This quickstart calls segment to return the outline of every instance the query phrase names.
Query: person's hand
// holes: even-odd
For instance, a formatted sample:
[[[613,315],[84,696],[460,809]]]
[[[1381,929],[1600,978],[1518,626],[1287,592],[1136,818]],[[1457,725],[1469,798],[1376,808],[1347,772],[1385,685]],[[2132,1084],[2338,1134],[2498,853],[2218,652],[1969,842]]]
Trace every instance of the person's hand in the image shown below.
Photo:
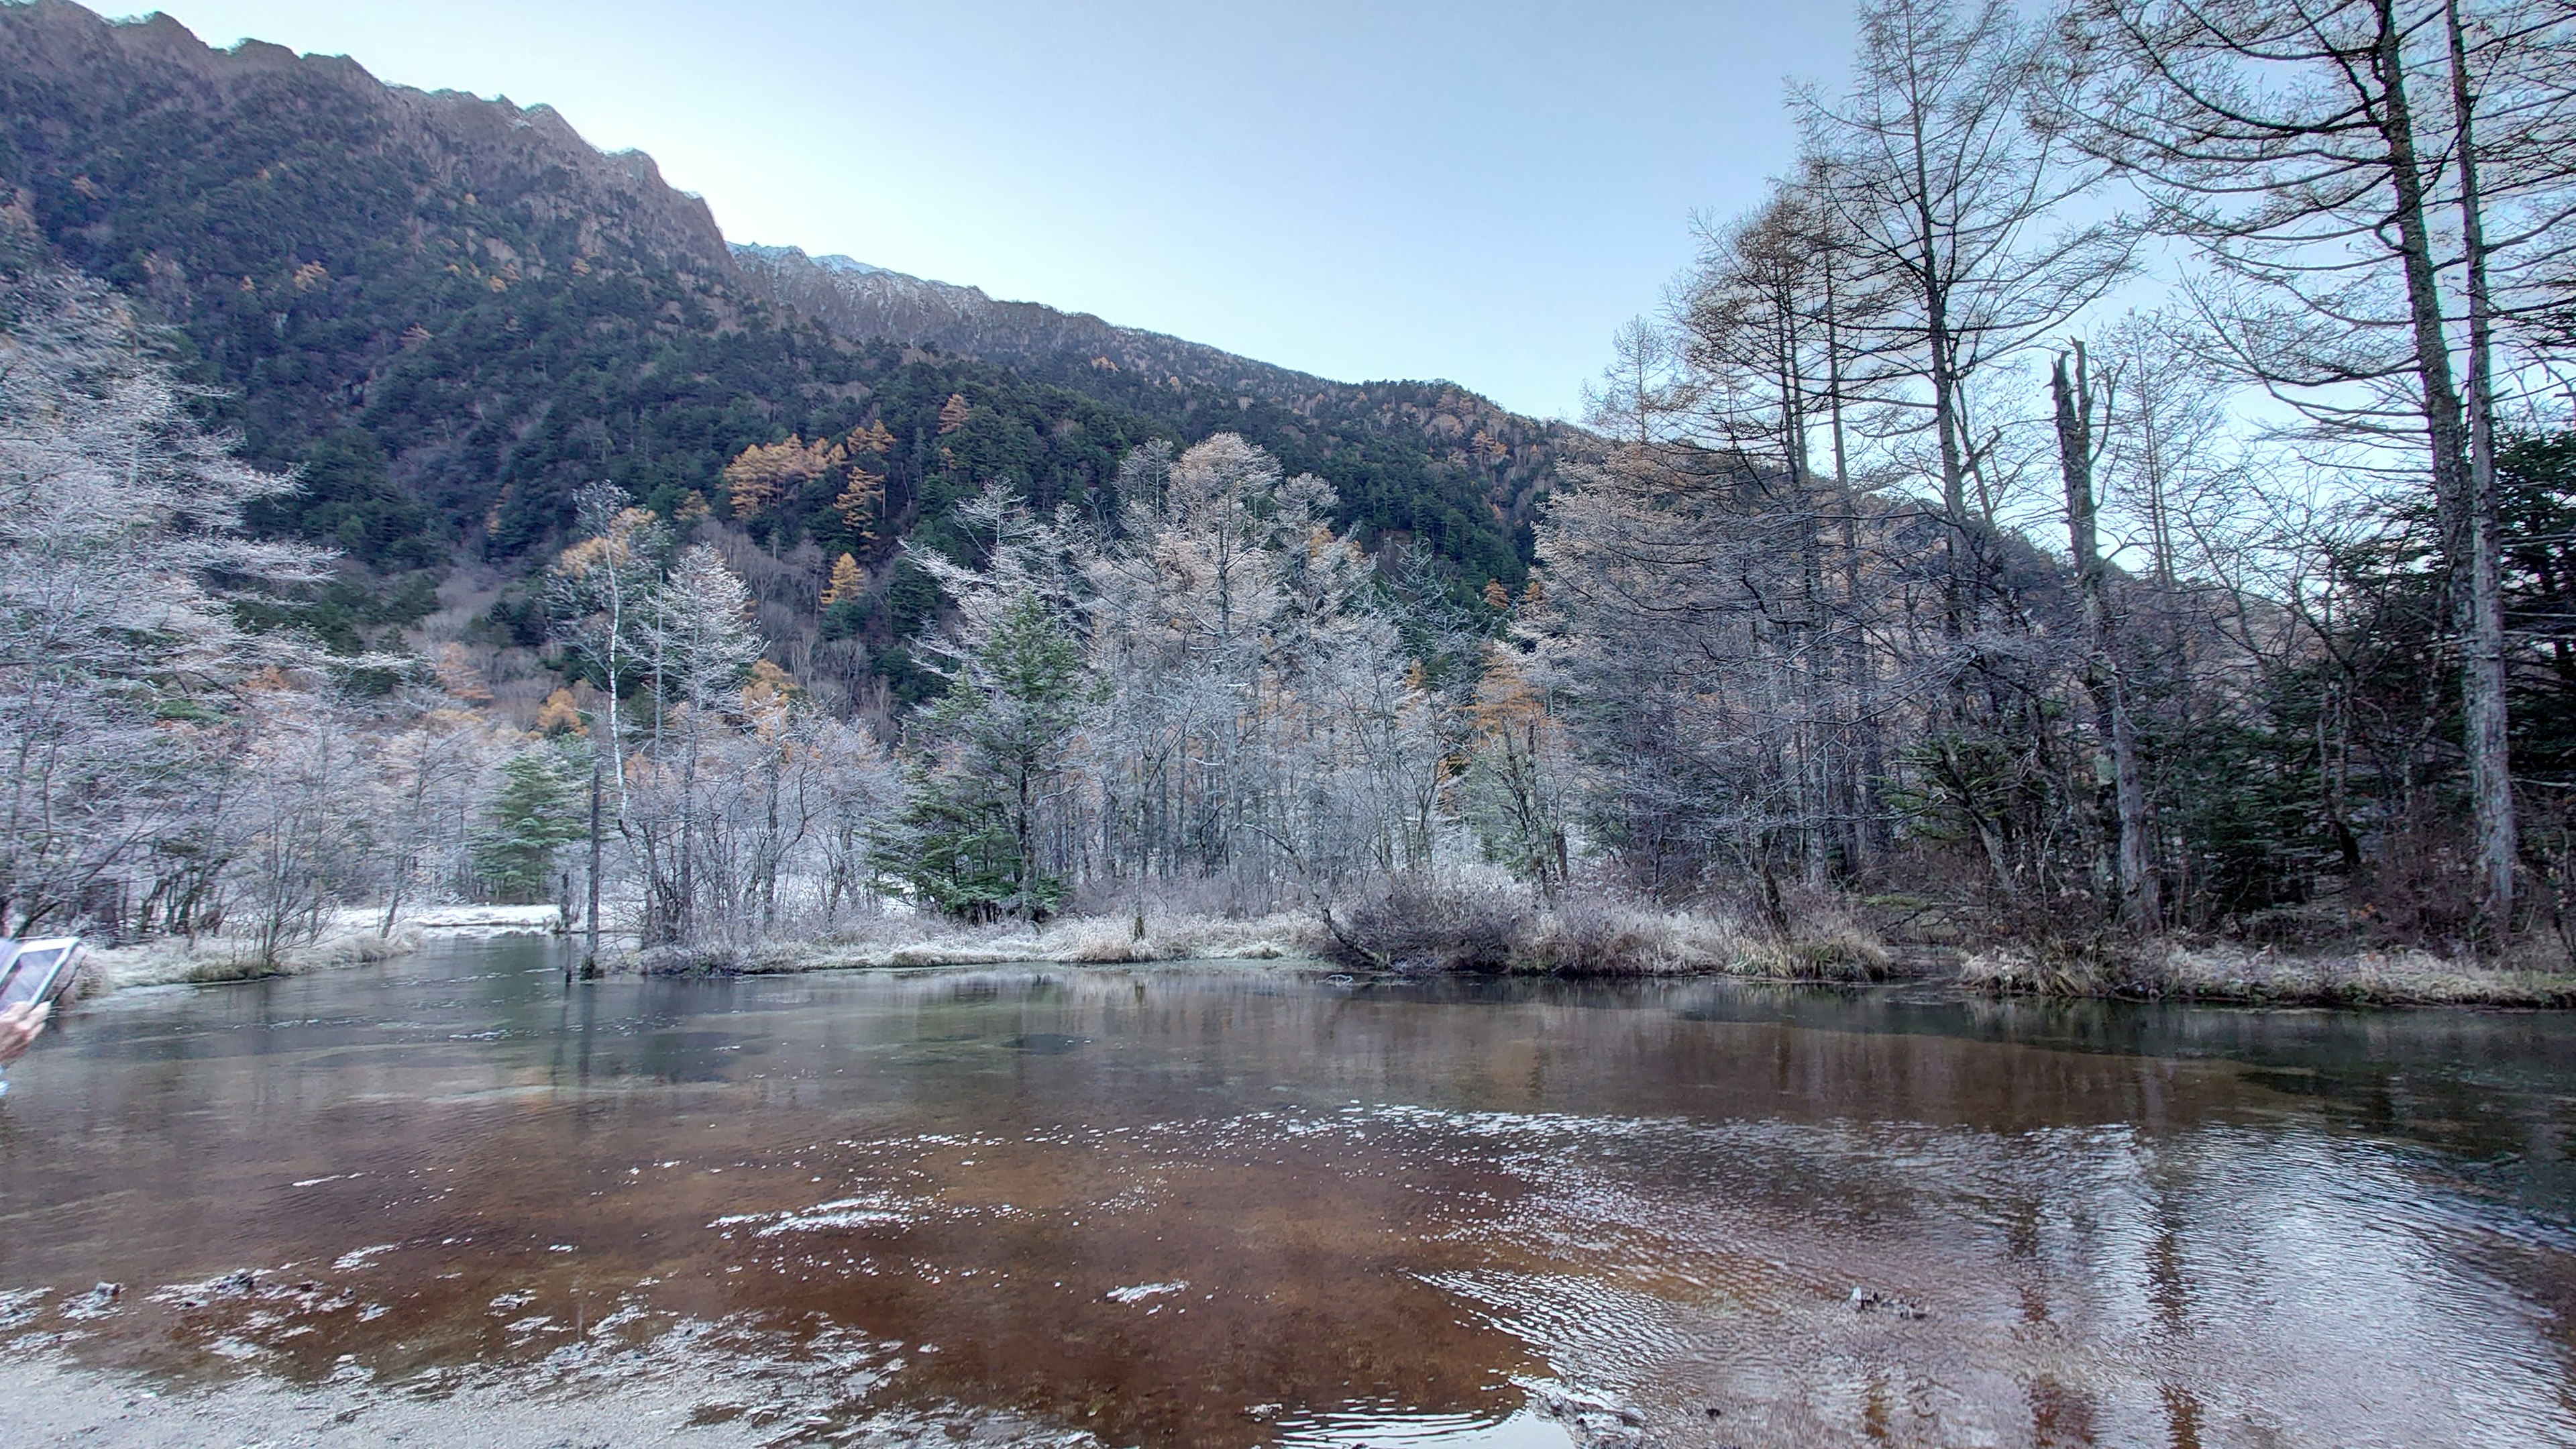
[[[42,1029],[50,1013],[50,1003],[21,1003],[0,1011],[0,1066],[15,1061],[27,1051]]]

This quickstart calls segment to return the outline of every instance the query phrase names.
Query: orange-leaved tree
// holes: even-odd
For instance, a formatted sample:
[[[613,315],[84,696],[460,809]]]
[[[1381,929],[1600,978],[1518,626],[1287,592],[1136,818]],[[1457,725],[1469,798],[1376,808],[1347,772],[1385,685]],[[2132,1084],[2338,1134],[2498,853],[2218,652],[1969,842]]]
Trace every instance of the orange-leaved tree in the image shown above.
[[[827,609],[839,604],[856,602],[864,592],[867,584],[866,576],[851,553],[844,552],[836,560],[831,571],[830,582],[820,598],[820,605]]]
[[[839,444],[818,440],[809,444],[793,433],[787,440],[774,444],[754,444],[743,449],[722,471],[736,519],[747,520],[760,515],[811,481],[839,468],[847,456]]]
[[[880,514],[884,497],[885,477],[854,464],[847,469],[846,483],[833,505],[854,540],[862,543],[873,541],[876,537],[874,525]]]

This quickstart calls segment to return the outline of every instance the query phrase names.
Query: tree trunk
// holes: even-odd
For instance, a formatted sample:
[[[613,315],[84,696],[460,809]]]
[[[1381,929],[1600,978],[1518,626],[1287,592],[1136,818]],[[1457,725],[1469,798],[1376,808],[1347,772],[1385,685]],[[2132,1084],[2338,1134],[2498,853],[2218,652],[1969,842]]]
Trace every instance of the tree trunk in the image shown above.
[[[2491,337],[2492,319],[2473,122],[2475,100],[2469,85],[2463,30],[2457,0],[2448,0],[2445,9],[2456,125],[2463,244],[2469,295],[2468,486],[2464,504],[2470,584],[2464,598],[2463,706],[2478,863],[2480,916],[2491,938],[2502,938],[2512,928],[2519,832],[2511,783],[2499,547],[2500,518],[2495,476]]]
[[[589,799],[589,855],[588,864],[586,944],[582,970],[585,976],[599,973],[601,885],[603,851],[602,818],[602,749],[594,739]]]
[[[2436,264],[2431,251],[2422,181],[2405,84],[2403,37],[2390,0],[2376,0],[2376,59],[2386,90],[2380,121],[2395,201],[2394,214],[2410,308],[2416,369],[2421,384],[2456,632],[2465,646],[2460,681],[2481,890],[2481,923],[2492,940],[2510,929],[2516,831],[2507,756],[2507,713],[2503,691],[2500,607],[2489,622],[2480,618],[2477,555],[2487,553],[2490,597],[2495,596],[2492,477],[2485,502],[2491,517],[2481,527],[2460,397],[2452,373]]]
[[[2145,791],[2117,648],[2117,629],[2107,592],[2106,568],[2100,553],[2092,473],[2095,456],[2092,392],[2084,349],[2079,342],[2074,348],[2072,377],[2063,354],[2053,363],[2051,379],[2070,541],[2088,634],[2085,686],[2095,705],[2098,735],[2110,752],[2117,847],[2114,876],[2117,917],[2133,929],[2154,930],[2160,919],[2160,903],[2153,873]]]

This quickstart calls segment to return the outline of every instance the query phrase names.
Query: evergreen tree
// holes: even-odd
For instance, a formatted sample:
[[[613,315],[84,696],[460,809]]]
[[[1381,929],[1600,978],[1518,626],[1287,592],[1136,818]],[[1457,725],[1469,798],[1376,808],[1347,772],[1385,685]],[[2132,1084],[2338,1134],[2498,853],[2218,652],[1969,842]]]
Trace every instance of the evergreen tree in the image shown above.
[[[1075,737],[1095,694],[1075,638],[1035,592],[1022,592],[1003,606],[985,643],[966,659],[919,729],[923,757],[916,765],[906,806],[878,852],[879,870],[947,913],[981,921],[1012,913],[1032,922],[1055,909],[1064,883],[1040,867],[1039,822],[1043,810],[1067,785]]]
[[[485,807],[485,829],[472,845],[474,867],[494,896],[508,902],[527,903],[543,899],[556,883],[557,852],[585,835],[584,791],[587,762],[574,759],[565,747],[542,744],[516,753],[502,768],[502,784]]]

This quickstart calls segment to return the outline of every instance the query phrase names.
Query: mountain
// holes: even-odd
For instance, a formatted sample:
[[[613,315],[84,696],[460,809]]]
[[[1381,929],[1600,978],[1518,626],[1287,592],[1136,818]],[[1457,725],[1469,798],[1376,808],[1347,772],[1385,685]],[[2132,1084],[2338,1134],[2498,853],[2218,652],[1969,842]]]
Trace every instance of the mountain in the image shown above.
[[[1234,428],[1279,453],[1292,469],[1318,472],[1337,484],[1360,512],[1426,538],[1443,553],[1473,555],[1485,514],[1510,535],[1520,562],[1529,556],[1528,526],[1561,461],[1587,455],[1595,441],[1581,429],[1513,414],[1477,394],[1446,382],[1339,383],[1172,337],[1034,303],[996,301],[979,288],[921,279],[841,256],[812,257],[795,247],[736,244],[732,249],[740,275],[772,298],[851,340],[881,340],[1004,364],[1019,373],[1157,418],[1183,431]],[[1380,468],[1335,468],[1336,459],[1354,461],[1381,450]],[[1498,559],[1488,559],[1489,575],[1518,572]]]
[[[256,41],[217,51],[165,16],[113,23],[65,0],[0,0],[0,266],[20,236],[42,257],[100,275],[169,327],[172,345],[254,463],[302,469],[304,494],[256,520],[265,529],[332,542],[349,560],[342,583],[303,604],[301,618],[347,648],[382,640],[435,606],[437,582],[470,560],[506,581],[482,626],[495,642],[537,643],[542,629],[525,582],[569,526],[575,489],[605,479],[666,516],[702,508],[758,591],[763,626],[799,677],[857,688],[870,673],[917,693],[901,643],[938,604],[935,590],[897,554],[907,536],[943,543],[950,507],[987,479],[1009,479],[1037,506],[1106,504],[1119,457],[1141,442],[1239,431],[1341,489],[1343,518],[1375,546],[1419,538],[1447,563],[1462,596],[1495,579],[1517,587],[1529,556],[1528,514],[1581,433],[1516,417],[1448,384],[1336,384],[1177,340],[789,250],[730,248],[702,201],[670,188],[641,153],[601,154],[549,107],[385,85],[349,59],[302,56]],[[720,475],[745,448],[882,428],[883,499],[867,520],[845,517],[825,479],[736,518]],[[867,571],[867,605],[826,629],[816,600],[844,551]]]
[[[724,240],[702,202],[668,188],[646,156],[599,154],[551,110],[382,85],[349,60],[301,57],[260,42],[214,51],[166,16],[114,25],[73,4],[0,4],[0,194],[64,261],[108,280],[177,328],[257,463],[311,466],[314,485],[292,527],[317,524],[363,562],[436,563],[461,544],[514,554],[560,529],[570,486],[604,473],[646,498],[704,488],[734,450],[772,430],[809,424],[869,369],[852,351],[740,290]]]

